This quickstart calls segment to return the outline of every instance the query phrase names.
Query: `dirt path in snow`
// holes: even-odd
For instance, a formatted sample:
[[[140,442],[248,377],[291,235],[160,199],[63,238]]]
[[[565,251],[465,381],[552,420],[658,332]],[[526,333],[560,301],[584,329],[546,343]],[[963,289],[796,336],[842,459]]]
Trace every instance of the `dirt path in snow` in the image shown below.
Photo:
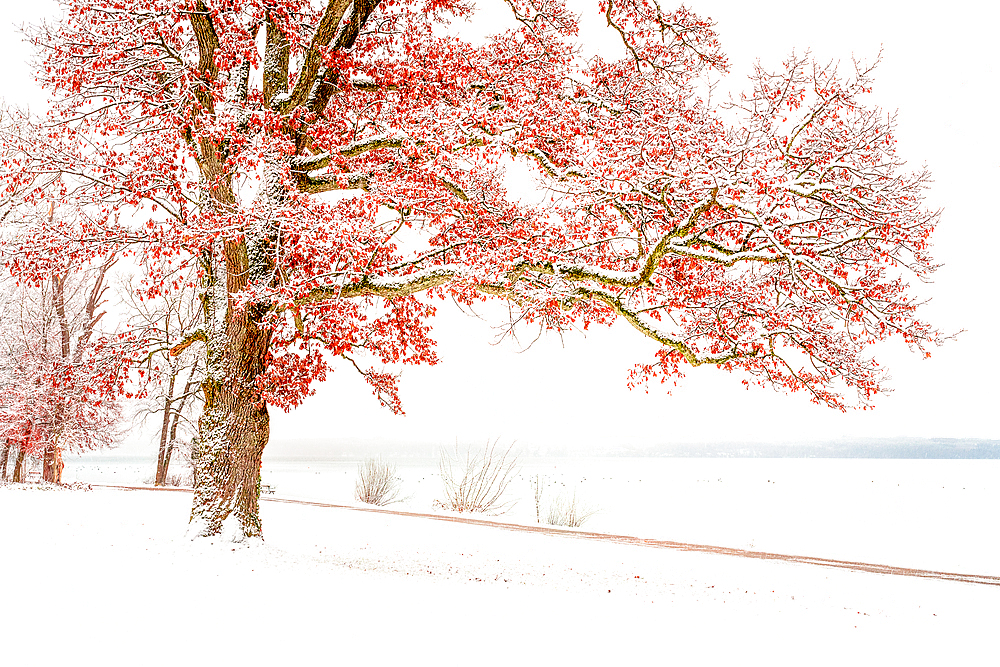
[[[954,573],[908,568],[877,564],[754,551],[732,548],[626,536],[544,526],[536,526],[503,522],[460,516],[411,512],[372,507],[356,507],[311,501],[264,497],[262,501],[385,514],[485,526],[518,532],[539,533],[572,538],[602,541],[640,546],[707,553],[763,560],[774,560],[866,572],[1000,586],[1000,577],[996,576]],[[89,484],[93,487],[131,490],[191,492],[191,489],[182,488]]]

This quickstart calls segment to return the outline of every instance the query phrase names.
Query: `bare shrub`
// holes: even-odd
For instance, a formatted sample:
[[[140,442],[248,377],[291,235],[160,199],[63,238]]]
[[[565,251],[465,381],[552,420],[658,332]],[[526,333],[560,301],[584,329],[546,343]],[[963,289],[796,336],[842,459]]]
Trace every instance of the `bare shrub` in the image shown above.
[[[580,526],[600,510],[588,507],[578,503],[575,490],[569,499],[559,496],[550,504],[547,519],[547,524],[576,528]]]
[[[184,473],[174,473],[168,474],[164,480],[163,486],[172,487],[193,487],[193,475],[189,472]],[[155,476],[146,476],[142,481],[143,485],[153,486],[155,483]]]
[[[511,456],[513,444],[504,451],[497,451],[498,439],[492,443],[487,442],[482,452],[473,453],[472,448],[466,448],[464,458],[456,445],[453,456],[446,450],[441,451],[440,472],[444,486],[445,500],[435,500],[435,505],[451,511],[502,514],[512,507],[515,502],[503,502],[501,498],[516,474],[517,456]]]
[[[173,487],[189,487],[193,486],[193,475],[188,471],[187,473],[174,473],[168,474],[165,480],[165,485]]]
[[[396,466],[379,457],[367,459],[358,465],[358,476],[355,486],[355,498],[364,503],[381,506],[401,501],[399,494],[401,481],[396,475]]]

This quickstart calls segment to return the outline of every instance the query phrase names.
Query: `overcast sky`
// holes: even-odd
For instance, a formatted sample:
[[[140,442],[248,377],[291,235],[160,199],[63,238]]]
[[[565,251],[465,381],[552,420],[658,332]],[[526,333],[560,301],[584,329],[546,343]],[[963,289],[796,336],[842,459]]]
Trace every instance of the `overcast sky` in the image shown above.
[[[935,179],[927,204],[945,211],[934,240],[936,261],[944,264],[930,285],[917,285],[913,291],[932,300],[920,315],[945,331],[967,331],[923,361],[896,340],[877,349],[877,356],[891,369],[893,393],[877,399],[876,410],[842,413],[810,404],[803,394],[783,395],[760,388],[744,390],[738,375],[707,368],[690,369],[678,387],[651,386],[648,394],[626,389],[627,371],[636,363],[650,360],[656,347],[625,325],[559,339],[549,336],[522,353],[510,342],[492,346],[499,310],[487,322],[467,317],[442,301],[435,328],[441,365],[406,369],[401,383],[406,416],[396,417],[380,407],[354,371],[341,366],[298,411],[272,414],[271,456],[297,453],[303,443],[357,442],[423,445],[482,442],[491,437],[532,446],[606,446],[719,441],[784,442],[866,437],[968,437],[1000,439],[997,342],[998,306],[994,252],[1000,245],[1000,215],[991,203],[1000,182],[1000,143],[996,121],[997,53],[991,32],[1000,22],[1000,12],[993,4],[952,2],[944,5],[843,0],[821,3],[693,0],[688,7],[714,20],[732,69],[722,86],[731,91],[742,90],[755,59],[774,69],[792,51],[810,50],[819,60],[841,60],[848,69],[852,55],[870,62],[883,50],[870,103],[898,113],[898,151],[914,170],[927,163]],[[0,26],[0,94],[6,101],[41,108],[43,94],[32,89],[27,53],[13,25],[54,13],[56,4],[48,0],[5,4]],[[599,14],[584,20],[589,49],[600,49]],[[589,1],[575,3],[582,10],[591,6]]]

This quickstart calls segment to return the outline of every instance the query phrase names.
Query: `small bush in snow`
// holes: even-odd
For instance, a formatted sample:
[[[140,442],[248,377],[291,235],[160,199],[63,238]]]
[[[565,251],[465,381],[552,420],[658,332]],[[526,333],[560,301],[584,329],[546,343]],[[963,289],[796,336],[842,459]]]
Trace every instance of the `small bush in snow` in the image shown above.
[[[482,451],[474,454],[471,448],[467,448],[463,457],[456,444],[454,455],[442,449],[440,472],[444,488],[445,499],[435,501],[435,505],[451,511],[502,514],[512,506],[513,502],[502,502],[502,496],[515,475],[518,457],[511,455],[513,444],[504,451],[495,449],[498,441],[488,442]]]
[[[164,481],[164,486],[173,487],[189,487],[193,486],[193,477],[191,473],[177,473],[175,474],[168,474]],[[152,476],[147,476],[142,480],[142,484],[151,486],[154,485],[155,478]]]
[[[576,492],[574,491],[572,497],[567,499],[563,496],[559,496],[550,504],[547,519],[547,524],[576,528],[580,526],[600,510],[584,506],[577,501]]]
[[[167,486],[177,487],[188,486],[193,486],[193,476],[189,473],[185,474],[168,474],[164,484]]]
[[[396,475],[396,466],[379,457],[367,459],[358,466],[358,476],[355,486],[355,498],[364,503],[380,506],[386,505],[396,502],[400,502],[399,493],[401,481]]]

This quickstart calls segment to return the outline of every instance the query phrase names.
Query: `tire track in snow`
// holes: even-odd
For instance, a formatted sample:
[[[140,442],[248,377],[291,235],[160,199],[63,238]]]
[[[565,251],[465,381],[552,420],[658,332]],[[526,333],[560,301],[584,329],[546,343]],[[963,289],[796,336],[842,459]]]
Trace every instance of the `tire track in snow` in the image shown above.
[[[987,585],[1000,586],[1000,576],[955,573],[902,567],[879,564],[783,554],[637,537],[504,522],[461,516],[411,512],[372,507],[358,507],[311,501],[280,498],[262,497],[262,501],[393,515],[492,527],[517,532],[537,533],[557,536],[600,541],[639,546],[705,553],[763,560],[773,560],[871,573],[944,580]],[[93,487],[130,490],[193,492],[188,488],[89,484]]]

